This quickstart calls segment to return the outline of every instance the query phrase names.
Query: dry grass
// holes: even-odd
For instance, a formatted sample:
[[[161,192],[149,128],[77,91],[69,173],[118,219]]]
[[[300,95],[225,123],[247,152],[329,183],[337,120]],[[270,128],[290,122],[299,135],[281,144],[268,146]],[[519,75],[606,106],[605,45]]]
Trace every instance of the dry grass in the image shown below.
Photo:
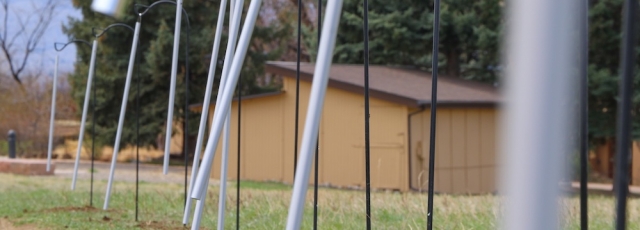
[[[101,210],[105,185],[104,181],[98,181],[95,186],[94,203],[95,208],[87,207],[89,186],[88,181],[79,181],[77,191],[68,191],[69,180],[49,177],[28,177],[0,174],[0,202],[0,215],[11,222],[15,226],[36,226],[43,229],[127,229],[131,228],[174,229],[182,228],[181,222],[183,201],[183,188],[181,184],[147,183],[141,184],[140,199],[140,222],[134,222],[134,185],[130,183],[115,183],[109,211]],[[241,193],[241,229],[284,229],[290,197],[290,187],[281,184],[267,183],[243,182]],[[437,195],[435,199],[435,212],[434,221],[436,229],[497,229],[496,219],[500,214],[500,198],[491,195],[469,196]],[[426,209],[426,194],[414,193],[376,192],[372,194],[372,214],[373,224],[376,229],[423,229],[425,225]],[[318,224],[320,229],[363,229],[365,224],[364,193],[360,191],[349,191],[323,188],[319,192],[319,207]],[[614,205],[612,197],[596,195],[590,197],[590,229],[610,229],[613,225],[613,215]],[[564,198],[560,203],[563,208],[563,229],[578,229],[578,199],[574,197]],[[202,226],[211,229],[216,227],[218,195],[218,187],[211,186],[207,199],[207,206]],[[231,185],[228,193],[225,226],[226,230],[235,228],[235,186]],[[632,198],[629,202],[629,229],[640,229],[640,199]],[[313,221],[312,190],[308,193],[303,225],[303,229],[310,229]]]

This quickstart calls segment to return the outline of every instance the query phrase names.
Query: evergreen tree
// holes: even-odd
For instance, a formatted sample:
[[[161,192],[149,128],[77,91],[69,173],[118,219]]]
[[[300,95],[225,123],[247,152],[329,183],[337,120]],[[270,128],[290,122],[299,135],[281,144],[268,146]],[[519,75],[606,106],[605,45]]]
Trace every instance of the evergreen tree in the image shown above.
[[[140,63],[134,72],[123,131],[121,147],[135,143],[135,115],[137,70],[140,75],[140,144],[160,147],[164,136],[169,94],[171,63],[175,17],[175,5],[167,4],[157,6],[143,17],[138,52]],[[123,93],[133,33],[125,28],[113,28],[99,39],[94,80],[97,98],[96,117],[96,143],[100,145],[112,145],[114,141]],[[189,15],[190,25],[189,48],[190,104],[202,103],[204,95],[219,5],[219,1],[195,0],[183,2],[183,7]],[[255,78],[264,73],[263,67],[265,60],[277,59],[282,50],[277,47],[267,50],[260,44],[277,44],[285,41],[284,36],[289,34],[291,30],[288,24],[281,24],[276,22],[269,25],[259,24],[254,31],[251,43],[241,74],[242,94],[250,94],[266,90],[255,85]],[[91,1],[74,0],[74,6],[82,11],[83,19],[72,19],[63,29],[70,39],[83,39],[92,41],[91,27],[103,28],[115,22],[112,18],[93,12],[90,8]],[[187,16],[183,14],[174,114],[174,119],[182,120],[184,109],[184,87],[186,70],[185,59],[187,36]],[[80,46],[77,50],[76,72],[70,77],[72,94],[80,106],[83,101],[91,49]],[[214,90],[214,95],[218,87],[220,74],[223,67],[228,28],[228,10],[218,60]],[[191,113],[189,124],[190,135],[197,133],[200,115]],[[122,19],[122,23],[134,26],[137,19],[132,6],[130,14]],[[153,1],[136,1],[149,6]]]
[[[502,27],[502,7],[499,0],[483,0],[477,1],[455,0],[443,0],[441,4],[441,21],[440,28],[439,59],[440,70],[449,75],[488,82],[496,82],[499,72],[499,49]],[[371,64],[408,66],[425,69],[430,69],[432,52],[433,12],[433,1],[402,0],[394,1],[371,0],[369,4],[369,36],[370,60]],[[334,63],[363,63],[363,39],[362,26],[363,8],[361,0],[345,0],[335,50]],[[310,49],[311,56],[315,57],[316,39],[307,27],[306,44]]]

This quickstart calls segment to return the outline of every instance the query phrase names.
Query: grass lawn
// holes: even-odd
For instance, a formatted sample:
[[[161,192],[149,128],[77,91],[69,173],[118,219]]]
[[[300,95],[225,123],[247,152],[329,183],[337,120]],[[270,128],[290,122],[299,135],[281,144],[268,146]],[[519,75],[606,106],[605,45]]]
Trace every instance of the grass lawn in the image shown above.
[[[0,217],[18,227],[23,226],[45,229],[126,229],[137,228],[160,229],[182,229],[183,185],[179,184],[149,183],[140,183],[140,222],[134,222],[134,203],[135,184],[131,183],[116,182],[113,189],[109,211],[102,210],[106,181],[99,181],[95,183],[93,208],[89,206],[89,181],[80,180],[75,191],[70,191],[70,180],[54,177],[29,177],[5,174],[0,174]],[[290,198],[290,186],[271,183],[242,182],[240,225],[241,229],[284,229]],[[499,198],[491,195],[469,196],[437,195],[435,199],[434,225],[436,229],[496,229],[496,218],[499,214]],[[375,229],[424,229],[426,212],[426,194],[410,193],[376,192],[372,194],[372,223]],[[318,223],[319,229],[363,229],[365,224],[364,215],[364,191],[349,191],[324,188],[319,191],[319,210]],[[611,229],[613,225],[614,200],[608,196],[592,195],[589,202],[590,224],[591,229]],[[218,186],[211,186],[207,199],[207,206],[201,226],[210,229],[215,229],[217,216]],[[575,196],[562,200],[564,229],[578,229],[578,200]],[[225,229],[235,229],[235,185],[231,185],[228,193]],[[629,202],[629,229],[640,229],[640,199],[632,198]],[[309,190],[302,229],[311,229],[313,220],[312,199],[312,190]]]

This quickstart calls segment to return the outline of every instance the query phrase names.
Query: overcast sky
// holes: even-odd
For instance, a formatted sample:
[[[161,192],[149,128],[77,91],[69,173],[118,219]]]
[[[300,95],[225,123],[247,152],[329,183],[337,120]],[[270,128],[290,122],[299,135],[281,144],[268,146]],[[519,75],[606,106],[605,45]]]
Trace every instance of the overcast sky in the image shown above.
[[[68,38],[62,31],[62,26],[67,23],[69,17],[78,18],[82,17],[81,12],[73,7],[71,0],[55,0],[58,4],[50,24],[39,43],[35,53],[30,58],[26,68],[33,70],[36,68],[43,68],[46,78],[52,78],[53,74],[55,57],[58,52],[53,47],[54,42],[67,42]],[[16,15],[25,20],[29,14],[34,11],[34,6],[40,7],[47,2],[44,0],[9,0],[10,4],[9,15],[9,34],[13,34],[18,29],[18,26],[11,26],[18,23]],[[60,55],[59,68],[60,72],[69,72],[73,71],[73,64],[76,59],[76,46],[70,46],[58,54]],[[16,42],[16,47],[24,49],[25,45],[21,42],[26,39],[19,37]],[[37,18],[33,17],[27,25],[27,28],[33,28]],[[3,61],[1,69],[6,70],[9,66]],[[0,12],[2,15],[6,12]]]

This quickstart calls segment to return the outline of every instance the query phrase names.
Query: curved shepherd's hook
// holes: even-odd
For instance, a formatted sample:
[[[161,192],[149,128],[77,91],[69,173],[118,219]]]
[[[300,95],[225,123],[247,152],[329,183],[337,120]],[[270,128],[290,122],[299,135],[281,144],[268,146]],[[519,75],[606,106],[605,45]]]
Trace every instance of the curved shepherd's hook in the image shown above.
[[[134,9],[139,17],[135,27],[134,41],[131,54],[129,68],[127,74],[127,81],[125,85],[125,90],[123,98],[119,121],[117,130],[116,139],[114,145],[114,151],[112,155],[112,160],[107,187],[103,209],[107,210],[109,202],[114,175],[118,151],[120,144],[122,130],[126,108],[129,88],[133,66],[133,62],[135,58],[136,49],[139,42],[139,32],[142,18],[149,10],[158,5],[165,3],[177,4],[175,1],[157,1],[148,6],[137,4],[134,5]],[[173,111],[173,107],[175,92],[175,67],[172,71],[171,89],[170,96],[168,121],[171,121]],[[186,12],[183,8],[180,12],[184,13],[187,19],[187,47],[188,47],[190,23]],[[187,73],[188,75],[188,56],[187,54],[185,59],[186,65]],[[170,139],[171,129],[171,125],[168,125],[167,131]],[[168,155],[165,155],[165,166],[168,162]],[[168,153],[168,147],[165,147],[165,154]],[[104,31],[108,30],[112,26],[105,28]],[[175,47],[173,51],[177,51]],[[165,168],[165,174],[167,168]]]
[[[182,0],[178,0],[177,2],[168,0],[160,0],[148,6],[146,6],[139,4],[134,4],[134,9],[141,18],[153,8],[158,5],[167,3],[176,5],[176,20],[174,34],[174,41],[172,61],[171,76],[168,111],[166,126],[165,143],[163,167],[163,172],[165,175],[168,173],[169,155],[172,131],[173,114],[175,97],[175,92],[177,69],[180,34],[181,18],[183,12],[188,17],[186,11],[182,7]],[[187,21],[189,28],[190,26],[188,20]]]
[[[54,77],[52,85],[52,95],[51,110],[50,121],[49,138],[48,143],[47,162],[46,169],[49,173],[51,163],[53,143],[54,129],[55,112],[56,102],[57,84],[58,62],[59,57],[60,56],[56,55],[54,71]],[[59,52],[63,50],[67,46],[72,43],[78,43],[85,44],[91,48],[90,42],[83,40],[73,40],[67,43],[57,43],[59,42],[54,43],[54,49]],[[59,44],[63,47],[58,48]]]

